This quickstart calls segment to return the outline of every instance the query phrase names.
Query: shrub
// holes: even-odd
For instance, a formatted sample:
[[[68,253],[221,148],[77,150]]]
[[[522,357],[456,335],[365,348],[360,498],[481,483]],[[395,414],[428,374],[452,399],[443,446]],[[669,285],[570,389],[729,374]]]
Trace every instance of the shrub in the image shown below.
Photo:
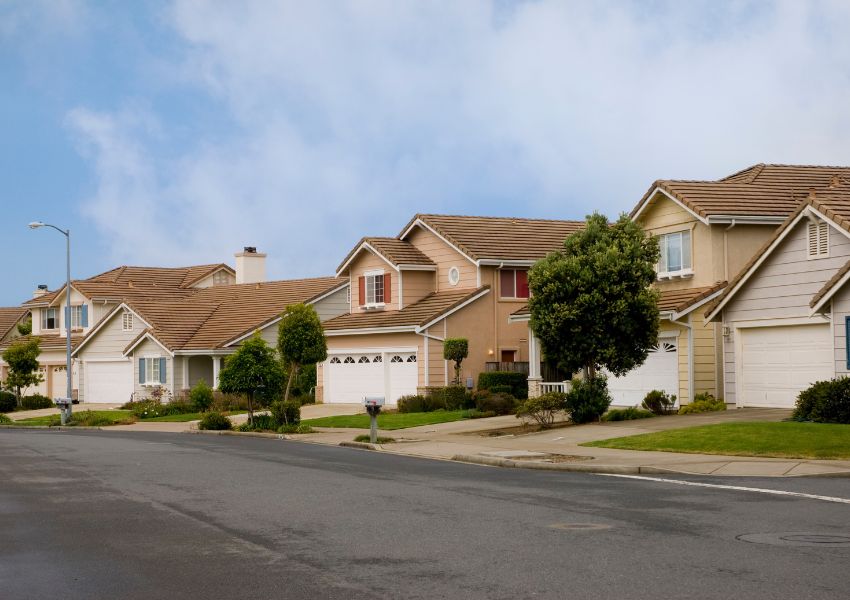
[[[212,388],[206,383],[204,379],[200,379],[191,389],[189,393],[189,403],[191,404],[195,411],[205,412],[209,409],[213,402],[214,397]]]
[[[525,400],[517,407],[516,412],[517,418],[529,418],[537,422],[541,428],[548,428],[553,424],[557,413],[565,410],[565,404],[566,394],[555,392],[549,392],[538,397]]]
[[[517,398],[525,399],[528,395],[528,388],[527,375],[521,373],[498,371],[484,372],[479,375],[478,384],[478,390],[488,390],[492,391],[493,386],[508,385],[511,389],[511,394]]]
[[[488,418],[493,417],[498,415],[493,411],[480,411],[476,409],[468,411],[467,418],[471,419]]]
[[[73,425],[91,427],[96,427],[120,424],[127,424],[135,422],[135,418],[119,418],[107,414],[99,413],[95,411],[86,410],[73,413],[67,425]]]
[[[396,441],[395,438],[378,436],[376,439],[376,444],[382,444],[393,443]],[[371,442],[371,438],[369,434],[362,434],[355,437],[354,440],[356,442],[362,442],[369,443]]]
[[[213,401],[208,410],[215,412],[223,412],[247,410],[248,406],[248,401],[246,397],[242,395],[232,394],[226,394],[216,390],[213,393]]]
[[[690,414],[726,410],[726,403],[721,399],[715,399],[712,394],[705,392],[696,394],[692,403],[680,407],[679,414]]]
[[[642,403],[642,408],[651,412],[657,415],[663,415],[671,412],[676,400],[676,395],[668,395],[666,392],[658,390],[651,390],[645,397]]]
[[[492,393],[488,392],[476,394],[476,409],[480,412],[491,412],[497,415],[504,415],[511,414],[516,410],[517,399],[508,394],[500,393]]]
[[[247,421],[238,426],[237,430],[242,432],[259,431],[269,431],[273,432],[277,430],[278,426],[273,415],[269,414],[255,414],[253,418],[253,424]]]
[[[418,394],[414,395],[408,395],[400,397],[397,402],[397,409],[399,413],[407,413],[430,412],[434,410],[433,405],[433,398],[425,395]]]
[[[472,395],[463,386],[455,385],[448,385],[450,386],[431,388],[429,390],[429,395],[434,406],[431,410],[438,410],[442,408],[449,410],[458,410],[473,407]]]
[[[39,409],[52,408],[55,406],[52,400],[40,394],[35,394],[28,396],[23,396],[21,399],[21,410],[35,410]]]
[[[7,425],[7,424],[11,424],[14,422],[9,417],[4,414],[0,413],[0,424]]]
[[[495,385],[488,389],[491,393],[502,393],[514,395],[512,394],[513,388],[509,385]]]
[[[185,414],[197,412],[194,406],[189,402],[182,400],[174,400],[166,404],[161,404],[161,415],[172,415]]]
[[[812,421],[817,422],[850,424],[850,378],[842,377],[832,380],[817,382],[799,394],[795,409],[792,418],[799,421]]]
[[[13,412],[17,406],[17,400],[15,394],[10,392],[0,390],[0,413]]]
[[[126,407],[127,409],[131,410],[135,416],[142,419],[163,416],[167,414],[163,404],[157,400],[149,399],[125,404],[122,408]]]
[[[600,420],[601,415],[606,412],[612,400],[607,388],[607,379],[603,376],[598,376],[591,379],[573,379],[570,391],[566,395],[566,406],[571,418],[574,423],[579,424]]]
[[[293,396],[291,394],[290,401],[295,401],[301,406],[315,404],[315,393],[303,393]]]
[[[202,430],[232,430],[232,422],[225,416],[216,412],[207,412],[200,421],[198,427]]]
[[[630,407],[622,409],[614,409],[609,411],[603,415],[602,420],[606,422],[620,421],[650,418],[658,414],[648,410],[640,409],[636,407]]]
[[[313,431],[312,427],[308,425],[303,423],[298,424],[282,425],[277,429],[278,433],[291,434],[303,434],[312,433]]]
[[[301,422],[300,409],[300,403],[291,399],[287,401],[280,400],[273,403],[270,408],[271,416],[275,425],[272,429],[276,429],[281,426],[290,425],[297,425]]]

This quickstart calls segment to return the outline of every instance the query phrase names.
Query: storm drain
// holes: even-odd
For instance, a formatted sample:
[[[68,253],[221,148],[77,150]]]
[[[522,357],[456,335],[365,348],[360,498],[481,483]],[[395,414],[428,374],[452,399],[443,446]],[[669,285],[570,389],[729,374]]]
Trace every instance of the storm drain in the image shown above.
[[[799,546],[806,547],[839,548],[850,547],[850,535],[809,532],[783,532],[779,533],[759,533],[738,535],[736,539],[746,542],[779,546]]]

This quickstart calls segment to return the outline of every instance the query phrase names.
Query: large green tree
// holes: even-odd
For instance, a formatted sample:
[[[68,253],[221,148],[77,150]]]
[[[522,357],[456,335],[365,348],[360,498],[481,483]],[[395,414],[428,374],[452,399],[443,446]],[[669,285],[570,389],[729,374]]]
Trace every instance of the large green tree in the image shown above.
[[[289,305],[284,311],[279,325],[278,340],[278,350],[289,374],[283,401],[288,401],[292,383],[303,365],[313,364],[323,361],[327,358],[327,343],[319,316],[313,307],[302,303]]]
[[[21,402],[21,390],[32,385],[38,385],[43,379],[38,370],[39,366],[38,358],[40,354],[39,337],[35,337],[24,340],[13,341],[7,349],[2,353],[2,357],[9,367],[5,384],[10,389],[15,390],[19,406]]]
[[[225,363],[219,374],[219,389],[226,393],[244,394],[248,398],[249,422],[253,425],[253,413],[255,394],[267,395],[270,390],[280,390],[284,377],[281,363],[277,358],[275,350],[267,344],[257,333],[242,344],[235,353],[226,358]]]
[[[639,225],[623,214],[613,225],[602,215],[595,213],[587,218],[586,227],[565,239],[563,250],[551,254],[534,265],[529,274],[531,328],[540,341],[543,352],[547,358],[556,361],[561,368],[572,373],[582,370],[587,379],[595,378],[599,368],[603,368],[616,375],[621,375],[642,364],[646,359],[649,351],[657,342],[659,323],[657,303],[658,294],[651,284],[655,281],[659,250],[657,239],[645,233]]]

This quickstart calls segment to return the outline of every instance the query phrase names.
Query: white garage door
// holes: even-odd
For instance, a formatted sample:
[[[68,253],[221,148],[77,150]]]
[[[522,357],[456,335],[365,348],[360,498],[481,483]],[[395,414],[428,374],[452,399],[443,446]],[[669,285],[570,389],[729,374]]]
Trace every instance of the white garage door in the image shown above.
[[[659,342],[659,345],[651,350],[644,364],[621,377],[613,377],[609,376],[608,383],[609,390],[613,399],[612,405],[623,406],[640,406],[647,393],[652,390],[659,390],[664,391],[671,395],[679,396],[679,377],[677,348],[675,339]]]
[[[398,397],[416,393],[418,377],[417,361],[415,352],[388,353],[377,351],[368,353],[336,354],[324,363],[325,403],[362,403],[365,396],[384,396],[388,404],[396,404]]]
[[[830,379],[834,376],[834,364],[833,343],[830,324],[806,325],[739,329],[742,343],[739,369],[741,397],[738,406],[794,408],[798,393],[816,381]]]
[[[85,362],[85,381],[83,401],[89,403],[124,403],[130,400],[134,389],[133,366],[130,361],[117,361],[113,362]]]

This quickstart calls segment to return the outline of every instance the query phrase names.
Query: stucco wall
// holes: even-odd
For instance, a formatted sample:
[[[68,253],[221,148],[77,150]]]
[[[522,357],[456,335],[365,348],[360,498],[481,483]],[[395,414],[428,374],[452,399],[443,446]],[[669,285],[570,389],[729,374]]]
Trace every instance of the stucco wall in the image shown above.
[[[401,272],[402,282],[401,290],[403,302],[403,306],[408,306],[418,301],[436,290],[436,273],[433,271],[415,271],[407,270]]]
[[[351,313],[362,312],[359,285],[359,277],[363,276],[368,271],[381,271],[390,276],[391,283],[390,288],[390,297],[384,300],[386,310],[398,310],[398,273],[385,260],[368,250],[364,250],[352,261],[349,267],[351,286]]]
[[[475,288],[477,284],[477,268],[472,262],[430,231],[417,226],[406,239],[437,264],[436,286],[437,291],[462,288]],[[448,271],[453,266],[458,268],[460,275],[459,283],[455,286],[451,286],[448,282]]]

